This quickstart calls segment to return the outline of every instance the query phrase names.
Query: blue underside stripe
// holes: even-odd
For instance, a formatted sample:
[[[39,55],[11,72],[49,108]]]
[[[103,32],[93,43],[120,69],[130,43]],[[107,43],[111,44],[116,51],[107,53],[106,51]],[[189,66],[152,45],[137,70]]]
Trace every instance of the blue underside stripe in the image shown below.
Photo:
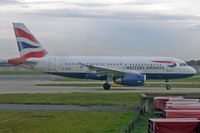
[[[100,77],[96,75],[98,74],[92,73],[69,73],[53,72],[46,72],[50,74],[57,75],[65,77],[79,78],[88,79],[104,80],[106,80],[106,76]],[[152,74],[145,74],[148,80],[149,79],[178,79],[190,77],[195,75],[193,74],[165,74],[159,73],[161,74],[154,73],[150,73]]]

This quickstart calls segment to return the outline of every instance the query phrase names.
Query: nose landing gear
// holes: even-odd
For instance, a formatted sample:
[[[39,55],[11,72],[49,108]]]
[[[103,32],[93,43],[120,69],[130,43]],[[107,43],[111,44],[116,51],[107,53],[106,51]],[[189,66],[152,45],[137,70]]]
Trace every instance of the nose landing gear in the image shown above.
[[[166,79],[166,88],[167,90],[171,90],[171,86],[169,84],[169,79]]]

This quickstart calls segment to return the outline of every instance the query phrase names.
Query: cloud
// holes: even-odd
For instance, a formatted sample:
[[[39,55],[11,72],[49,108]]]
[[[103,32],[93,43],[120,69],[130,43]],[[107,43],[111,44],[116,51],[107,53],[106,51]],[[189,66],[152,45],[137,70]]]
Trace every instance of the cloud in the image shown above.
[[[3,5],[17,4],[21,3],[20,2],[16,0],[0,0],[1,7]]]
[[[89,3],[85,2],[87,3],[74,3],[76,2],[68,3],[66,2],[63,4],[68,5],[75,5],[81,7],[94,8],[100,7],[104,7],[111,6],[111,4],[105,3],[96,3],[98,2]]]
[[[12,5],[12,13],[18,15],[37,15],[51,17],[56,17],[56,18],[60,17],[69,18],[67,17],[75,18],[79,18],[102,19],[123,19],[130,20],[128,19],[141,20],[148,20],[163,21],[177,23],[183,23],[189,26],[194,26],[199,25],[199,20],[200,18],[196,10],[192,10],[193,4],[191,6],[191,12],[187,12],[183,9],[187,7],[187,2],[181,1],[184,4],[175,8],[173,5],[181,4],[179,0],[174,1],[170,0],[162,1],[164,0],[139,0],[129,1],[122,2],[117,0],[115,1],[108,1],[110,2],[105,1],[99,2],[101,1],[82,1],[78,0],[73,2],[69,1],[59,0],[61,1],[50,1],[52,0],[44,1],[30,1],[26,0],[24,1],[8,0],[4,0],[1,2],[10,3],[18,3],[18,5],[14,7]],[[11,11],[7,10],[8,15]],[[200,9],[199,12],[200,14]]]
[[[99,10],[93,10],[93,12],[88,11],[90,10],[85,10],[67,9],[54,9],[52,10],[39,10],[35,12],[30,13],[33,14],[48,16],[55,17],[60,17],[69,18],[67,17],[76,18],[82,18],[107,19],[124,19],[131,20],[129,19],[136,20],[149,20],[164,21],[175,22],[191,20],[192,20],[195,21],[195,22],[200,20],[200,16],[184,15],[166,14],[156,13],[158,14],[153,13],[141,12],[121,12],[109,11],[111,12],[104,10],[105,11]],[[190,25],[191,23],[191,21],[190,21]]]
[[[180,57],[184,59],[195,59],[200,58],[199,52],[200,46],[199,47],[200,41],[199,37],[200,31],[200,18],[198,15],[200,11],[196,0],[192,2],[184,0],[132,0],[134,1],[126,0],[122,1],[118,0],[95,0],[91,1],[81,0],[72,1],[70,0],[61,0],[57,1],[49,0],[48,1],[42,0],[4,0],[0,2],[1,9],[0,7],[0,14],[2,19],[0,27],[0,44],[7,44],[0,46],[0,56],[6,58],[8,54],[10,59],[18,54],[17,48],[11,24],[13,21],[24,22],[30,29],[38,39],[50,53],[57,55],[106,55],[110,56],[117,55],[128,55],[133,56],[137,55],[152,56],[169,56]]]
[[[156,0],[137,0],[133,1],[128,1],[123,3],[123,4],[128,5],[150,5],[162,3],[167,3],[170,1]]]

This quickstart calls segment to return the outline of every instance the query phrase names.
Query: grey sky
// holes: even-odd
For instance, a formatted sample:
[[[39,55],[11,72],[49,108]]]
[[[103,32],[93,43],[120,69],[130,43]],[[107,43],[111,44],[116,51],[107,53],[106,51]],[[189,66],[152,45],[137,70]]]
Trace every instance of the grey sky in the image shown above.
[[[0,33],[0,55],[1,59],[5,59],[19,56],[12,26],[12,22],[24,22],[27,26],[36,37],[49,52],[56,55],[93,55],[102,56],[100,55],[115,56],[169,56],[181,58],[186,60],[195,59],[200,59],[200,7],[199,9],[200,1],[198,0],[194,0],[190,1],[186,0],[125,0],[93,0],[91,1],[85,0],[5,0],[0,0],[0,14],[1,18]]]

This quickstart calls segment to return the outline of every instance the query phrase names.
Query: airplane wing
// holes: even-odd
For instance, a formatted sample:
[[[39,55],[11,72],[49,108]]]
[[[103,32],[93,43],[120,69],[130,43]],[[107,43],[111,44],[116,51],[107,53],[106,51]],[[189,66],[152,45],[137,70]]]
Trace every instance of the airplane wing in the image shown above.
[[[131,71],[128,70],[116,69],[108,67],[102,66],[89,65],[81,64],[82,65],[88,68],[89,70],[94,71],[99,75],[97,76],[104,76],[119,77],[124,76],[130,74],[139,74],[138,72],[134,71],[131,70]]]

